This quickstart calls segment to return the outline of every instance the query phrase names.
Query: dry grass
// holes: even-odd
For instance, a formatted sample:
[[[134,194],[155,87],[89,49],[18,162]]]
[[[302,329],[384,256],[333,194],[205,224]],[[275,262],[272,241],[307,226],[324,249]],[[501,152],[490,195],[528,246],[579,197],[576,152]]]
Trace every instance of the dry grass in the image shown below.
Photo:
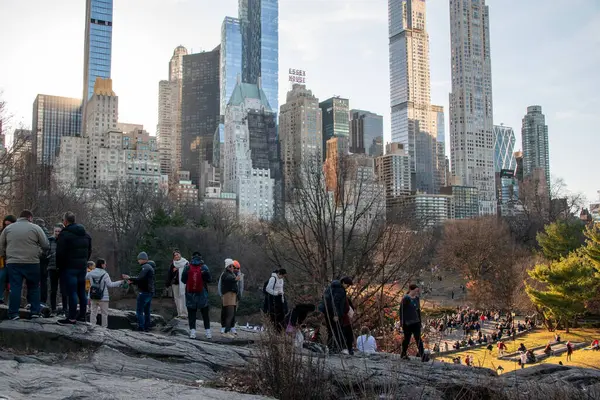
[[[460,356],[463,361],[466,355],[473,355],[475,365],[495,370],[500,366],[504,367],[504,372],[514,371],[520,367],[517,362],[501,360],[497,359],[498,353],[496,344],[493,344],[494,348],[491,353],[484,347],[453,354],[451,356],[438,358],[447,362],[452,362],[452,358]],[[581,350],[576,350],[573,355],[573,362],[566,363],[566,354],[547,358],[535,364],[526,364],[525,368],[540,364],[547,363],[558,364],[560,360],[566,365],[596,368],[600,365],[600,352],[596,352]],[[515,352],[521,343],[524,343],[527,348],[531,348],[545,345],[550,341],[554,341],[554,332],[549,332],[545,330],[538,330],[517,338],[516,341],[509,340],[504,342],[508,346],[507,354]],[[590,344],[593,339],[600,337],[600,329],[573,329],[568,335],[563,331],[559,332],[562,341],[583,342]]]

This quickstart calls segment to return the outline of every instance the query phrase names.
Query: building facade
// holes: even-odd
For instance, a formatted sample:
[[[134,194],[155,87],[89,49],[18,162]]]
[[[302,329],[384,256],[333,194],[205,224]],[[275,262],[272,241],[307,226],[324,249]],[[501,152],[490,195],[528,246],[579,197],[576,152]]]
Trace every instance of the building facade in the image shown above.
[[[244,216],[268,220],[274,217],[281,200],[281,174],[277,138],[276,114],[272,112],[265,93],[258,85],[238,82],[226,109],[225,118],[225,135],[223,169],[224,192],[233,193],[237,196],[238,213],[240,217]]]
[[[240,19],[229,17],[225,17],[221,27],[221,41],[220,64],[220,114],[224,115],[227,104],[237,83],[238,75],[242,76],[242,37]]]
[[[542,112],[542,107],[535,105],[527,108],[527,113],[524,117],[522,123],[523,170],[524,176],[527,177],[532,175],[535,169],[543,169],[546,177],[546,187],[550,189],[550,174],[549,151],[548,128],[545,122],[545,116]]]
[[[62,137],[77,136],[81,135],[82,124],[81,101],[80,99],[38,94],[33,104],[32,130],[35,134],[33,138],[34,142],[34,147],[38,164],[49,166],[53,166],[59,153],[61,140]]]
[[[515,157],[514,146],[516,142],[515,136],[513,128],[502,125],[494,125],[493,129],[494,133],[494,163],[496,172],[500,172],[502,169],[515,170],[517,166]]]
[[[411,225],[417,228],[430,227],[443,224],[447,220],[454,219],[454,213],[453,200],[452,196],[446,195],[435,195],[419,193],[408,196],[404,196],[394,199],[393,203],[388,206],[388,221],[389,219]]]
[[[383,142],[383,116],[367,111],[354,109],[350,111],[350,153],[366,154],[373,157],[377,157],[383,154],[382,149],[379,144]]]
[[[484,0],[450,0],[451,48],[452,82],[452,91],[450,95],[450,142],[452,175],[464,186],[474,186],[479,190],[480,215],[496,214],[496,204],[494,166],[494,140],[489,18],[489,10]]]
[[[171,59],[169,63],[169,80],[160,80],[159,85],[158,120],[156,135],[158,142],[158,147],[160,155],[161,173],[169,176],[173,178],[180,167],[181,163],[181,104],[183,69],[183,56],[187,55],[187,49],[182,46],[178,46],[174,51]]]
[[[447,187],[442,187],[440,191],[442,194],[452,196],[453,207],[454,209],[454,219],[465,219],[476,218],[479,214],[479,200],[478,191],[476,187],[456,186],[451,186]]]
[[[286,102],[280,107],[279,124],[279,140],[283,177],[284,191],[286,198],[297,185],[302,185],[303,173],[314,173],[321,170],[322,144],[322,115],[318,100],[305,85],[294,84],[292,90],[288,92]]]
[[[84,72],[83,93],[82,98],[85,105],[94,92],[94,86],[97,78],[107,79],[111,77],[112,43],[113,11],[113,0],[86,0],[86,7],[85,35],[84,44]]]
[[[215,131],[220,121],[220,83],[219,79],[220,59],[220,52],[219,47],[212,51],[183,56],[183,70],[181,116],[181,128],[182,132],[181,147],[181,170],[189,171],[192,182],[198,186],[199,192],[202,196],[207,182],[202,178],[208,175],[207,170],[212,162],[213,146],[213,139]]]
[[[394,203],[395,198],[411,195],[411,183],[410,160],[408,153],[404,149],[403,145],[399,143],[390,143],[386,145],[386,151],[385,155],[380,156],[375,159],[376,174],[379,181],[384,187],[385,192],[386,204],[390,205]]]
[[[430,89],[429,39],[426,27],[426,2],[422,0],[388,0],[390,83],[391,117],[391,141],[403,144],[411,159],[412,187],[417,190],[428,193],[438,193],[440,187],[439,176],[443,174],[438,153],[444,146],[438,144],[438,132],[439,114],[441,109],[443,123],[443,107],[432,108]]]
[[[350,128],[349,127],[349,101],[350,100],[338,97],[332,97],[318,104],[322,112],[322,126],[323,148],[323,161],[326,157],[327,147],[327,141],[332,138],[337,137],[343,137],[349,139]]]
[[[276,114],[279,107],[278,99],[279,51],[279,31],[278,27],[279,17],[279,0],[239,0],[239,17],[242,34],[242,81],[246,83],[257,84],[260,77],[260,85],[266,96],[270,106]]]

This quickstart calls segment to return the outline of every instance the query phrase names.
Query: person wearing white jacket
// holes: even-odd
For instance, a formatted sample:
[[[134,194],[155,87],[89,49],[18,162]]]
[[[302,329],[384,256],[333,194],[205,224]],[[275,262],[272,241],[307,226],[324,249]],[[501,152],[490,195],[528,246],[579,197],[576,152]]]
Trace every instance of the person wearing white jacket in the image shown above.
[[[173,281],[172,284],[173,296],[179,318],[186,319],[188,316],[186,305],[185,291],[185,284],[181,280],[184,269],[189,263],[186,259],[182,257],[179,251],[175,250],[173,253],[173,260],[170,267]]]
[[[101,317],[101,326],[107,329],[108,325],[109,295],[108,288],[113,288],[123,286],[123,281],[112,282],[109,274],[105,271],[106,263],[104,259],[98,259],[96,263],[96,268],[86,274],[86,279],[92,285],[94,281],[98,283],[99,287],[103,289],[103,295],[101,300],[97,300],[91,299],[91,308],[90,321],[91,325],[96,325],[97,319],[98,309],[100,309]]]
[[[283,326],[285,315],[284,283],[284,279],[287,273],[285,269],[280,269],[273,271],[272,275],[266,285],[265,289],[266,293],[265,306],[265,310],[269,315],[271,321],[278,332],[283,331],[284,326]]]

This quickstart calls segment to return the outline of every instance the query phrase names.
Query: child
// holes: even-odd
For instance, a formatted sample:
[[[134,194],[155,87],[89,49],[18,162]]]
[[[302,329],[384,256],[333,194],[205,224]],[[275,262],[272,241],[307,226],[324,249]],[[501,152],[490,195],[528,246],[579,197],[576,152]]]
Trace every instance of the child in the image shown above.
[[[88,300],[88,307],[90,306],[91,302],[89,295],[90,287],[91,287],[91,283],[86,279],[85,288],[87,294]],[[87,273],[89,273],[93,270],[95,269],[96,265],[93,261],[88,261],[87,264]]]
[[[96,325],[97,319],[98,308],[100,308],[101,318],[101,326],[107,329],[108,323],[109,293],[108,290],[109,287],[114,288],[122,285],[123,281],[112,282],[109,274],[105,271],[106,263],[104,259],[98,259],[95,265],[96,267],[86,274],[86,286],[89,282],[90,290],[91,311],[90,320],[91,325]]]
[[[357,339],[357,346],[358,350],[362,353],[368,354],[372,354],[377,352],[377,346],[375,338],[372,336],[370,331],[368,327],[365,326],[361,328],[361,335]]]

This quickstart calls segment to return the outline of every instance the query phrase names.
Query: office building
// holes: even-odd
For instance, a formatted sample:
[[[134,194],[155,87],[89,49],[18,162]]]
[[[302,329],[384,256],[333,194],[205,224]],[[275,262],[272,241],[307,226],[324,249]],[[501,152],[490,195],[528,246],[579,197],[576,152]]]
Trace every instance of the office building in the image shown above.
[[[227,106],[225,116],[225,135],[223,169],[224,192],[236,194],[238,201],[238,213],[240,217],[245,216],[268,220],[275,216],[282,199],[281,192],[281,174],[279,153],[278,149],[276,117],[269,104],[265,93],[259,85],[238,82]]]
[[[377,157],[383,154],[382,149],[379,145],[383,143],[383,116],[367,111],[355,109],[350,111],[350,153],[366,154],[373,157]]]
[[[189,171],[191,181],[198,186],[199,193],[202,197],[207,183],[207,179],[211,174],[211,167],[213,151],[213,139],[215,131],[220,121],[220,84],[219,79],[220,57],[219,46],[212,51],[183,56],[182,98],[181,111],[182,148],[181,153],[181,170]]]
[[[322,165],[322,114],[318,100],[305,85],[294,84],[291,91],[287,94],[286,103],[281,106],[279,118],[279,138],[283,177],[286,199],[291,193],[292,189],[305,181],[303,173],[320,173]]]
[[[453,197],[449,195],[436,195],[419,193],[408,196],[396,197],[388,207],[387,219],[394,222],[398,222],[415,229],[436,226],[443,224],[447,220],[454,219]]]
[[[514,152],[516,171],[515,169],[515,178],[516,176],[518,182],[522,182],[524,178],[523,169],[523,155],[522,151],[516,151],[518,152]]]
[[[478,191],[476,187],[456,186],[449,186],[440,188],[440,194],[452,196],[454,212],[454,219],[467,219],[479,217],[479,206]]]
[[[218,125],[215,131],[213,139],[213,158],[212,165],[214,173],[213,181],[219,181],[223,185],[223,166],[225,157],[224,153],[225,149],[225,133],[224,116],[221,116],[222,120]]]
[[[336,199],[339,194],[339,190],[344,173],[343,168],[343,161],[349,153],[349,141],[348,137],[342,136],[337,137],[333,137],[326,142],[326,156],[323,169],[325,177],[325,185],[327,190],[334,193]]]
[[[519,183],[514,170],[508,169],[502,169],[496,173],[496,191],[498,206],[497,213],[503,217],[509,217],[514,216],[523,211],[522,203],[519,200]]]
[[[384,187],[385,192],[386,204],[391,205],[395,199],[402,196],[406,196],[411,194],[411,183],[410,160],[408,153],[404,149],[402,144],[398,143],[390,143],[386,145],[386,154],[378,157],[375,160],[376,174],[379,181]]]
[[[278,27],[279,17],[279,0],[239,0],[239,17],[242,36],[242,81],[247,83],[256,84],[261,80],[260,85],[273,112],[277,113],[279,106],[278,100],[279,50],[279,31]]]
[[[34,136],[32,130],[20,129],[16,129],[13,133],[13,138],[12,151],[14,151],[15,164],[28,158],[33,158],[34,154],[33,152],[34,144]]]
[[[494,125],[494,152],[496,195],[498,206],[497,210],[498,214],[504,217],[516,215],[520,206],[518,203],[518,180],[516,176],[517,168],[517,160],[515,156],[514,147],[516,141],[513,129],[502,125]]]
[[[326,159],[327,145],[327,141],[332,138],[337,137],[342,137],[348,139],[348,145],[349,143],[349,100],[338,96],[327,99],[320,103],[319,106],[322,112],[322,126],[323,148],[323,159]]]
[[[550,189],[550,174],[549,151],[548,128],[545,122],[545,116],[542,112],[542,106],[536,106],[527,107],[527,113],[524,117],[522,123],[523,170],[524,177],[532,176],[534,169],[543,169],[546,179],[546,187]]]
[[[443,174],[442,169],[444,156],[438,157],[438,152],[445,147],[437,144],[439,115],[441,109],[443,123],[443,110],[441,106],[432,109],[430,89],[429,39],[426,27],[426,2],[422,0],[388,0],[390,83],[391,117],[391,141],[403,144],[411,159],[412,187],[416,190],[428,193],[438,193],[441,185],[440,178]]]
[[[84,65],[83,98],[84,106],[93,94],[94,90],[94,86],[97,78],[107,79],[111,77],[112,41],[113,13],[113,0],[86,0],[86,7],[85,33],[84,44]]]
[[[79,99],[38,94],[33,104],[32,131],[35,133],[33,138],[34,142],[33,144],[38,163],[47,166],[53,166],[59,153],[61,138],[71,136],[79,136],[81,133],[81,100]]]
[[[450,95],[450,140],[452,175],[464,186],[472,186],[477,188],[479,192],[480,215],[496,214],[493,116],[489,18],[489,10],[484,0],[450,0],[451,52],[452,78],[452,91]]]
[[[493,125],[494,137],[494,159],[495,171],[499,172],[504,169],[515,171],[517,166],[514,149],[514,146],[516,141],[514,132],[512,128],[502,125]]]
[[[227,104],[237,83],[238,75],[242,76],[242,38],[240,20],[236,18],[229,17],[225,17],[221,27],[221,41],[220,64],[220,115],[224,115]]]
[[[183,69],[183,56],[188,54],[187,49],[182,46],[178,46],[174,51],[171,59],[169,63],[169,80],[161,80],[159,83],[159,94],[157,136],[160,157],[161,173],[174,178],[181,165],[181,104]]]

